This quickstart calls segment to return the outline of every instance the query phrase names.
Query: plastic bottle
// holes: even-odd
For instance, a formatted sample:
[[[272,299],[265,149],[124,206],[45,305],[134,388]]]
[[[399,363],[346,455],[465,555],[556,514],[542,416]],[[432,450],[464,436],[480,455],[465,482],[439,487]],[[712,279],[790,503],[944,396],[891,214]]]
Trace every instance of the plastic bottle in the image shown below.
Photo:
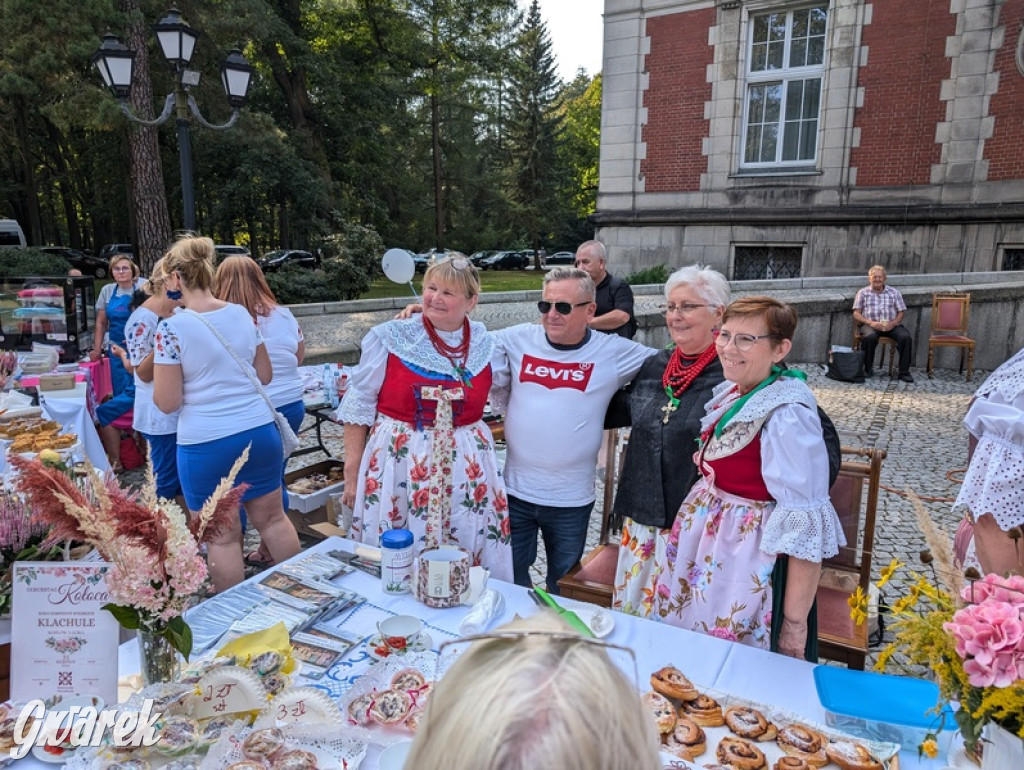
[[[324,393],[327,400],[332,408],[337,408],[339,404],[339,400],[337,396],[337,390],[335,382],[336,378],[336,373],[331,364],[324,364],[323,383]]]
[[[388,594],[402,594],[411,592],[412,588],[413,560],[413,544],[414,540],[412,532],[406,529],[392,529],[383,533],[380,538],[381,554],[381,572],[382,590]]]

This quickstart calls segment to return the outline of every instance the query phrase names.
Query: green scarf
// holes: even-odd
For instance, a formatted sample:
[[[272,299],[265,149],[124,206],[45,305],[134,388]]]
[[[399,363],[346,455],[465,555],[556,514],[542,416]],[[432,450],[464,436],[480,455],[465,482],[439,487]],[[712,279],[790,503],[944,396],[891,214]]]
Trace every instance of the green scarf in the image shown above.
[[[795,378],[805,381],[807,376],[802,371],[788,369],[784,370],[780,366],[773,365],[769,376],[763,380],[752,390],[738,399],[723,416],[716,425],[714,431],[715,438],[719,438],[730,420],[736,415],[753,395],[784,376]]]

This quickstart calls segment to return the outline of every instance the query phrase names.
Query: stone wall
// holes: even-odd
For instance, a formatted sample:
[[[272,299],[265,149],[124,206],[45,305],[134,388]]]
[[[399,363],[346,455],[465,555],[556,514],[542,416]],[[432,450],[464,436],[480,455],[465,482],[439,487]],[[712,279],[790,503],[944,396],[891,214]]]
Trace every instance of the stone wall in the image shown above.
[[[975,368],[992,370],[1024,346],[1024,271],[1015,272],[890,275],[889,283],[900,290],[909,306],[905,324],[915,339],[915,367],[926,367],[932,296],[938,292],[962,291],[971,293],[969,335],[976,340]],[[852,302],[857,290],[867,284],[864,275],[769,281],[732,281],[734,296],[767,293],[795,305],[801,318],[790,360],[794,362],[824,362],[829,344],[849,345],[852,341]],[[336,361],[352,364],[358,360],[359,343],[369,328],[394,316],[411,298],[396,298],[291,306],[305,333],[308,364]],[[541,296],[541,291],[521,291],[483,294],[472,316],[493,330],[539,319],[535,303]],[[638,340],[659,348],[670,341],[659,306],[664,299],[661,286],[634,286],[639,324]],[[936,351],[936,368],[957,368],[959,360],[957,351],[942,348]]]

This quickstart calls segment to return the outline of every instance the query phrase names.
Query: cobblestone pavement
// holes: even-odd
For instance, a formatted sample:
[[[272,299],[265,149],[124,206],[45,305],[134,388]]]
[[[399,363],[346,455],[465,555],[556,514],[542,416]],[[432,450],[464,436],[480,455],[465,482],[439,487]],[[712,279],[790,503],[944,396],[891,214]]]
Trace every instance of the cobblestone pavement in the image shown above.
[[[894,557],[906,562],[914,569],[921,567],[916,555],[925,547],[910,503],[900,492],[909,486],[919,495],[936,523],[952,537],[960,517],[951,512],[952,499],[957,495],[958,484],[946,475],[966,467],[967,434],[961,422],[971,396],[988,373],[977,371],[971,383],[954,371],[939,370],[931,380],[922,373],[915,373],[916,383],[908,384],[877,375],[862,385],[836,382],[826,378],[820,364],[795,365],[808,374],[808,382],[822,406],[835,423],[844,445],[882,448],[888,452],[882,471],[883,488],[879,497],[874,556],[874,577]],[[327,422],[321,429],[325,444],[335,457],[342,457],[341,427]],[[603,490],[599,483],[587,550],[597,544]],[[323,460],[323,453],[313,453],[289,461],[289,470]],[[898,576],[885,591],[890,598],[901,595],[907,583]],[[534,581],[541,584],[546,566],[541,548],[533,573]],[[316,444],[312,430],[299,435],[304,447]],[[122,480],[139,483],[142,476],[138,471],[122,475]],[[247,532],[247,549],[256,545],[256,532]],[[312,426],[312,418],[307,418],[306,427]]]

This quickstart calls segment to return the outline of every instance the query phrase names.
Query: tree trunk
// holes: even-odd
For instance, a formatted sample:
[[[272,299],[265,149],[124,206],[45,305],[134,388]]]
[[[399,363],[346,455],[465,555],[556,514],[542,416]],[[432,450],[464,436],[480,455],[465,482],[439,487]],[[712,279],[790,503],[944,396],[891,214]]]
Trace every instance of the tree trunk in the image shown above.
[[[442,168],[439,107],[436,89],[430,96],[430,106],[432,141],[433,180],[435,204],[435,246],[440,249],[445,247],[444,239],[445,235],[444,218],[444,197],[442,179]]]
[[[35,172],[36,163],[31,145],[31,138],[27,120],[28,109],[24,102],[23,97],[16,97],[19,104],[14,111],[17,137],[23,176],[25,211],[25,221],[21,222],[23,228],[26,232],[26,239],[29,245],[39,245],[42,234],[37,178]]]
[[[134,242],[135,255],[144,275],[148,275],[154,263],[160,258],[171,243],[172,232],[162,168],[160,161],[157,128],[135,125],[128,130],[132,195],[131,203],[135,216],[137,236]],[[130,15],[131,21],[126,45],[136,53],[132,92],[129,102],[134,114],[146,119],[152,119],[153,92],[149,74],[147,51],[147,40],[149,29],[141,13],[138,0],[122,0],[120,9]]]

